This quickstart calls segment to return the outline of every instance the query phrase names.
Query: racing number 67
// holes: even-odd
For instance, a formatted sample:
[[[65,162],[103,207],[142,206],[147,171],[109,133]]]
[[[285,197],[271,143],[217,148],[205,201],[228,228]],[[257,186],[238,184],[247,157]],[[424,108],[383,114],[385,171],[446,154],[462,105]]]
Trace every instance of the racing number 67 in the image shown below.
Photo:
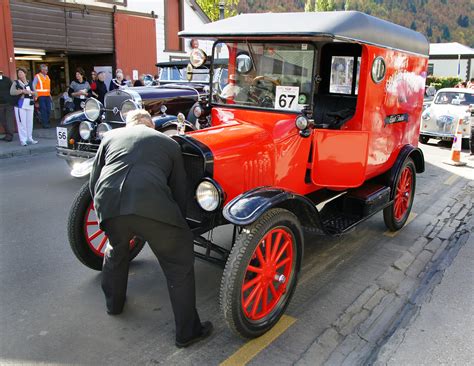
[[[281,108],[292,108],[293,103],[296,98],[296,96],[294,95],[281,94],[278,101],[280,109]]]

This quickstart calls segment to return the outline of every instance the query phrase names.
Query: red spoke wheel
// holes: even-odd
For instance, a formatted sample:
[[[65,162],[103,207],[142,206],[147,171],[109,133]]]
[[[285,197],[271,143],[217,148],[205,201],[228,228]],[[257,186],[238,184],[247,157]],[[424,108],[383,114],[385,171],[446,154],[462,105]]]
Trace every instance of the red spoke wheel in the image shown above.
[[[411,211],[414,197],[416,180],[416,171],[414,163],[411,158],[407,158],[402,166],[392,189],[393,195],[393,203],[384,209],[384,220],[387,227],[392,231],[396,231],[402,228],[406,222]]]
[[[100,229],[97,216],[93,206],[92,198],[89,189],[89,183],[83,185],[73,201],[69,214],[68,225],[68,237],[71,248],[78,259],[85,265],[90,268],[101,271],[104,253],[108,240],[104,232]],[[135,258],[144,246],[144,242],[135,240],[130,242],[130,259]]]
[[[273,327],[281,317],[289,303],[297,283],[297,277],[300,266],[303,243],[303,235],[298,219],[289,211],[282,209],[271,209],[260,217],[257,221],[242,230],[235,242],[226,265],[222,279],[220,294],[221,307],[225,318],[230,328],[239,335],[248,338],[258,337]]]

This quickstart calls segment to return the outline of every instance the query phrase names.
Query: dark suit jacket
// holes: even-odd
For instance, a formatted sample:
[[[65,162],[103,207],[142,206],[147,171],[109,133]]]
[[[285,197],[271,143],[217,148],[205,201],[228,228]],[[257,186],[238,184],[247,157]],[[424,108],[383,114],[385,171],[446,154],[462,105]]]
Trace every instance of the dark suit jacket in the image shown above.
[[[179,227],[188,227],[185,220],[186,194],[186,179],[183,161],[179,145],[169,137],[148,127],[141,125],[115,129],[105,135],[96,155],[90,178],[90,188],[98,218],[100,223],[110,218],[123,215],[134,214],[152,219]]]

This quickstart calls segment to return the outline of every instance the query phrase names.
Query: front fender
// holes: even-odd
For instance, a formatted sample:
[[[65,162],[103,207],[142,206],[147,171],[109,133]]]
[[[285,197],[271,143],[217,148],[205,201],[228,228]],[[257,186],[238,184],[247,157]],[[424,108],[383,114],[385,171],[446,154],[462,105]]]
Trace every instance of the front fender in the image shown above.
[[[159,131],[168,127],[175,126],[176,128],[178,123],[177,120],[177,116],[171,115],[165,115],[167,116],[162,116],[153,118],[153,121],[155,125],[155,129]],[[196,130],[196,127],[190,122],[186,120],[185,122],[186,128],[192,130]]]
[[[83,111],[76,111],[68,114],[63,117],[60,122],[60,126],[68,126],[73,125],[77,123],[79,123],[83,121],[88,121]]]
[[[294,213],[298,218],[303,226],[315,227],[325,231],[320,219],[319,213],[316,207],[312,201],[306,197],[283,189],[270,187],[260,187],[244,193],[236,197],[228,203],[223,210],[223,215],[226,220],[235,225],[240,226],[248,225],[256,221],[263,213],[272,208],[284,208]]]

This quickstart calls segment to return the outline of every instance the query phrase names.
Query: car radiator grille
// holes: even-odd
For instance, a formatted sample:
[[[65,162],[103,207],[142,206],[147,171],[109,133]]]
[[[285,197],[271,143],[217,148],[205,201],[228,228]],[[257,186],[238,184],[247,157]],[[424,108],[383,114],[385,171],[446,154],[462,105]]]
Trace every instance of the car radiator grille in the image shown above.
[[[109,122],[113,121],[118,122],[124,122],[120,115],[120,108],[122,104],[125,100],[132,99],[130,95],[118,90],[119,91],[113,91],[106,94],[104,100],[104,105],[106,110],[105,117],[105,121]]]

